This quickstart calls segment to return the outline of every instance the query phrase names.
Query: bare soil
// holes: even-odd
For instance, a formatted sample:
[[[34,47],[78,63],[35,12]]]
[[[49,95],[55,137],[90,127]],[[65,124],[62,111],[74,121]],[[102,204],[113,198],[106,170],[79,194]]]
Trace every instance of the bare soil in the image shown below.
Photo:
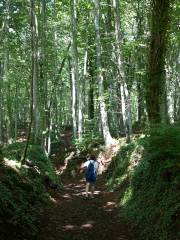
[[[110,192],[106,190],[103,177],[98,178],[95,194],[95,198],[86,200],[84,198],[84,192],[85,180],[81,178],[77,180],[72,180],[66,179],[64,185],[63,191],[55,191],[51,193],[51,204],[47,206],[42,216],[40,232],[38,236],[38,240],[54,240],[58,239],[65,240],[105,240],[103,239],[112,240],[134,240],[135,236],[132,229],[132,225],[124,220],[121,216],[118,208],[117,207],[119,192]]]

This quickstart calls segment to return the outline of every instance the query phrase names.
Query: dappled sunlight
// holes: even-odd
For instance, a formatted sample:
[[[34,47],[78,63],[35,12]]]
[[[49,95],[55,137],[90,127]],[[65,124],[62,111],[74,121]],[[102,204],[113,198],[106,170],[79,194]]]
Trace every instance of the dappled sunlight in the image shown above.
[[[82,179],[78,182],[82,183],[80,182],[85,183],[85,178]]]
[[[106,212],[110,212],[114,211],[117,207],[117,206],[116,202],[114,202],[108,201],[103,207],[103,208]]]
[[[94,227],[95,223],[95,221],[88,221],[84,223],[78,226],[79,225],[71,224],[67,224],[63,226],[62,227],[64,231],[69,231],[80,230],[84,230],[82,229],[88,230],[88,229],[90,230]]]
[[[66,231],[73,230],[77,228],[77,226],[75,225],[68,224],[64,226],[63,225],[63,229]]]
[[[101,191],[94,191],[94,194],[97,195],[101,193]]]
[[[75,188],[80,188],[84,187],[84,184],[78,184],[80,185],[76,185]]]
[[[64,198],[70,200],[72,200],[72,198],[70,194],[67,193],[61,196]]]
[[[51,196],[49,196],[50,203],[51,202],[55,204],[57,204],[57,200]]]
[[[19,173],[19,168],[20,170],[21,163],[15,160],[11,160],[11,159],[4,158],[4,165],[9,167],[13,169],[17,172]]]
[[[84,192],[80,192],[72,194],[72,196],[82,196],[86,193]]]
[[[81,225],[80,229],[92,229],[95,224],[95,221],[89,221],[86,223]]]
[[[125,206],[132,197],[132,189],[133,188],[129,187],[124,194],[123,198],[121,200],[120,204],[121,206]]]
[[[16,143],[17,142],[21,143],[26,141],[27,140],[27,136],[26,135],[24,136],[19,137],[16,139]]]
[[[116,143],[108,148],[106,148],[102,151],[100,153],[98,157],[98,161],[100,164],[98,171],[99,176],[100,175],[107,170],[112,160],[113,156],[115,156],[119,150],[120,146],[120,145],[116,140]]]
[[[60,167],[59,166],[58,173],[60,175],[62,175],[65,171],[67,168],[68,162],[72,159],[75,154],[75,152],[72,152],[68,155],[69,156],[64,159],[64,165]]]

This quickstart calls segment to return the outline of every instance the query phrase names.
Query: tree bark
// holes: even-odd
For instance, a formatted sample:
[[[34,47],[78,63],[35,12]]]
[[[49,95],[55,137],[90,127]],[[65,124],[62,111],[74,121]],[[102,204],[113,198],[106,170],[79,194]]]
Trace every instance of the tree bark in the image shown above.
[[[25,148],[21,158],[21,166],[25,161],[29,144],[30,140],[31,133],[33,121],[34,99],[34,86],[33,88],[34,82],[34,66],[35,68],[34,59],[34,47],[35,49],[34,42],[34,0],[31,0],[31,93],[30,98],[31,96],[30,103],[30,120],[28,128],[27,138]]]
[[[31,21],[32,25],[32,49],[33,57],[32,61],[33,67],[33,73],[32,71],[33,77],[33,108],[34,126],[34,139],[33,139],[36,144],[39,139],[39,134],[40,122],[39,104],[39,100],[38,81],[38,69],[39,71],[38,64],[39,66],[38,59],[38,42],[39,38],[38,25],[38,21],[35,9],[35,1],[33,0],[31,0],[32,22]]]
[[[101,55],[101,49],[100,30],[100,1],[98,0],[94,0],[95,8],[95,22],[96,40],[96,60],[97,72],[97,76],[99,95],[99,101],[101,120],[102,130],[105,143],[106,146],[108,146],[115,143],[115,141],[112,137],[109,130],[108,119],[105,102],[104,97],[104,81],[102,72]]]
[[[78,63],[78,58],[77,39],[77,1],[75,0],[71,0],[71,15],[72,35],[72,72],[73,90],[73,104],[72,108],[73,112],[72,111],[73,117],[73,126],[77,128],[78,132],[78,138],[81,139],[83,130],[83,124],[82,105],[82,96],[80,86]],[[74,129],[74,137],[76,137],[76,130]],[[76,118],[76,123],[75,125],[75,120],[74,118]]]
[[[118,75],[118,80],[120,85],[121,101],[122,112],[123,118],[123,122],[124,124],[126,137],[128,142],[130,142],[130,137],[132,130],[131,117],[131,113],[130,98],[128,90],[127,85],[125,78],[124,68],[123,64],[121,51],[120,47],[120,43],[122,42],[120,29],[120,25],[119,6],[119,1],[117,0],[113,0],[114,16],[115,14],[114,20],[115,18],[115,27],[116,47],[116,55],[117,59]]]
[[[152,3],[152,18],[151,35],[150,54],[149,59],[148,78],[146,88],[147,89],[146,94],[146,100],[148,116],[149,120],[151,124],[156,123],[160,123],[165,121],[165,110],[166,98],[165,93],[166,89],[165,68],[164,69],[165,63],[165,56],[167,44],[167,34],[169,18],[170,4],[171,0],[154,0]]]

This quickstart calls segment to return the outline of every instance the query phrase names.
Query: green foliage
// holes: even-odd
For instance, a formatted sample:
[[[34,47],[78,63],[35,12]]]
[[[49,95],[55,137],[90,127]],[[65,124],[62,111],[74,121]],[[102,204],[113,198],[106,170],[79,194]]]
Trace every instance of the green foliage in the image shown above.
[[[145,138],[137,139],[130,144],[122,147],[116,158],[116,165],[113,166],[109,175],[108,180],[109,186],[114,187],[121,186],[120,205],[125,216],[130,219],[140,227],[140,239],[153,240],[179,239],[178,230],[178,220],[180,209],[180,195],[178,191],[180,179],[180,167],[179,163],[180,157],[180,127],[172,126],[155,126]],[[125,190],[122,185],[127,178],[128,182],[126,180]]]
[[[28,151],[27,157],[37,166],[42,174],[43,175],[48,175],[51,180],[55,183],[60,184],[59,180],[56,174],[55,173],[55,169],[52,163],[49,159],[45,154],[43,150],[40,146],[34,145],[30,145]]]
[[[75,139],[73,143],[78,151],[86,154],[87,153],[90,151],[95,150],[99,148],[99,146],[103,144],[103,141],[101,137],[97,135],[96,136],[93,132],[89,132],[91,133],[84,134],[82,138],[80,139]]]
[[[29,145],[27,155],[27,159],[31,161],[38,169],[42,176],[47,175],[48,175],[50,179],[54,182],[58,183],[58,181],[59,181],[55,172],[54,166],[53,166],[51,161],[49,159],[45,154],[43,149],[40,146],[36,145]],[[3,151],[4,155],[6,158],[15,160],[20,161],[21,156],[24,150],[25,144],[23,143],[13,143],[15,144],[8,145]],[[24,171],[23,166],[21,169],[22,174]]]
[[[132,155],[136,148],[137,144],[134,140],[132,143],[123,145],[122,146],[120,149],[120,150],[117,155],[113,157],[112,162],[109,168],[107,173],[108,183],[107,182],[109,189],[117,187],[123,183],[129,176],[130,172],[130,168],[129,167],[131,164],[131,159]]]
[[[44,183],[44,177],[46,173],[52,181],[58,183],[58,180],[53,167],[50,161],[46,156],[40,146],[30,145],[28,152],[28,159],[31,160],[37,170],[36,172],[33,168],[28,168],[24,165],[20,166],[17,162],[21,159],[19,157],[23,151],[24,144],[20,143],[17,143],[7,146],[3,151],[4,158],[6,163],[2,163],[0,167],[0,174],[1,178],[0,185],[0,218],[6,226],[8,225],[13,231],[17,232],[17,229],[21,229],[20,233],[24,232],[34,234],[37,232],[36,221],[38,212],[37,210],[41,205],[47,201],[48,197]],[[12,162],[16,165],[10,165],[10,162]]]
[[[37,230],[35,226],[35,223],[37,215],[35,208],[38,204],[42,203],[45,199],[45,189],[41,182],[36,178],[32,180],[27,177],[23,177],[14,170],[8,167],[1,167],[0,171],[1,175],[0,190],[1,193],[0,198],[0,219],[2,219],[3,223],[8,225],[14,232],[16,228],[21,228],[21,230],[26,230],[31,229],[32,233],[36,233]]]
[[[121,202],[128,217],[141,226],[141,234],[144,239],[160,239],[164,240],[169,239],[173,239],[173,237],[177,231],[176,227],[180,206],[179,202],[180,196],[178,192],[178,184],[180,180],[179,167],[180,169],[179,163],[180,155],[179,151],[180,147],[180,128],[173,126],[159,126],[152,129],[149,136],[142,143],[145,149],[144,155],[139,164],[135,169],[133,174],[131,183],[124,196]]]

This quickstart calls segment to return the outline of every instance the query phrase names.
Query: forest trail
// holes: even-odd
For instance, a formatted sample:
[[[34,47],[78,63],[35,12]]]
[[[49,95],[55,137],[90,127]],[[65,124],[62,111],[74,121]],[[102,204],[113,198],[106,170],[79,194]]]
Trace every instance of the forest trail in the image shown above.
[[[71,178],[63,174],[62,181],[64,186],[63,190],[58,191],[54,190],[51,191],[51,202],[42,213],[42,217],[39,236],[38,235],[38,240],[57,240],[55,239],[64,240],[105,240],[135,240],[132,230],[132,226],[123,219],[120,215],[117,206],[118,199],[120,192],[108,192],[105,185],[105,179],[102,175],[98,177],[95,194],[95,198],[86,200],[83,197],[85,193],[85,183],[84,174],[80,174],[74,178],[72,176]],[[62,158],[58,160],[62,163]],[[69,143],[67,147],[71,147]],[[66,138],[65,134],[64,138]]]
[[[42,223],[40,233],[38,239],[41,240],[54,240],[58,239],[63,240],[105,240],[103,239],[112,240],[134,240],[135,237],[131,231],[132,227],[122,219],[117,208],[117,204],[118,192],[108,192],[105,186],[103,177],[100,177],[98,181],[95,193],[95,199],[84,200],[83,197],[85,183],[85,179],[66,181],[63,191],[57,192],[52,193],[51,204],[47,208],[43,214],[42,219]]]

